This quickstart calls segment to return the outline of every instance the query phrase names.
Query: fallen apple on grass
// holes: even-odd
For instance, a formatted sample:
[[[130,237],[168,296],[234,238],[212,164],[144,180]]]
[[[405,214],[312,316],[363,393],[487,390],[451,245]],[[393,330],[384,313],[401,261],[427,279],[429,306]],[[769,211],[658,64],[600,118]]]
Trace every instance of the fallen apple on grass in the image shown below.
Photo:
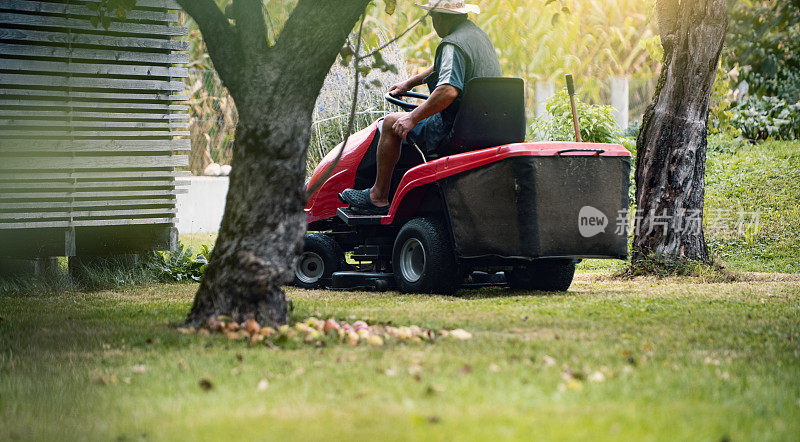
[[[319,346],[335,343],[357,346],[362,343],[372,346],[383,346],[390,342],[402,342],[419,344],[425,342],[432,343],[439,339],[467,340],[472,338],[472,334],[465,330],[459,328],[451,330],[428,330],[415,325],[394,327],[390,325],[370,324],[362,320],[355,321],[351,324],[346,321],[341,321],[331,318],[324,321],[312,316],[303,321],[299,321],[292,325],[282,325],[276,329],[271,327],[261,327],[259,323],[253,319],[248,319],[241,325],[227,317],[210,317],[201,328],[187,327],[178,329],[179,334],[195,334],[205,336],[213,334],[221,334],[232,340],[247,340],[252,345],[260,343],[274,349],[274,342],[279,341],[283,342],[290,341]]]
[[[332,318],[329,318],[325,323],[323,329],[324,333],[328,334],[332,331],[338,332],[341,328],[336,320]]]

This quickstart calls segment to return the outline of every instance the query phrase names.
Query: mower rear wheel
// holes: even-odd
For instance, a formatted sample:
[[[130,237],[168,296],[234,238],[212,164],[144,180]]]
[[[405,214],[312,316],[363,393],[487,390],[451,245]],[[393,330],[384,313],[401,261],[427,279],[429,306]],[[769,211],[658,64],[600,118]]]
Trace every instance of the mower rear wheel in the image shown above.
[[[317,233],[306,233],[303,250],[296,267],[293,285],[307,289],[314,289],[330,285],[333,273],[345,269],[346,263],[343,251],[337,242],[328,235]]]
[[[506,279],[511,289],[518,290],[533,290],[553,292],[566,291],[571,284],[574,276],[575,268],[575,261],[567,259],[555,259],[534,262],[523,267],[518,267],[510,271],[506,272]]]
[[[395,241],[392,258],[392,266],[399,291],[406,293],[432,293],[449,294],[455,291],[459,282],[459,272],[449,233],[443,222],[426,218],[416,218],[405,224],[401,229]]]

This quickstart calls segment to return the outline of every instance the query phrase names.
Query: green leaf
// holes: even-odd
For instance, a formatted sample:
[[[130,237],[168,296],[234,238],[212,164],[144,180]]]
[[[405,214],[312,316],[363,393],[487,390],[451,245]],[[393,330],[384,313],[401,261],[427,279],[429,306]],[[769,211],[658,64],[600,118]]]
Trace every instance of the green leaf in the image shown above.
[[[397,2],[397,0],[385,0],[385,12],[389,15],[393,15],[396,10]]]
[[[341,49],[339,53],[340,59],[340,64],[343,66],[347,66],[350,62],[352,58],[355,54],[353,48],[347,45]]]
[[[358,72],[363,76],[367,76],[371,71],[372,67],[367,65],[363,65],[358,68]]]

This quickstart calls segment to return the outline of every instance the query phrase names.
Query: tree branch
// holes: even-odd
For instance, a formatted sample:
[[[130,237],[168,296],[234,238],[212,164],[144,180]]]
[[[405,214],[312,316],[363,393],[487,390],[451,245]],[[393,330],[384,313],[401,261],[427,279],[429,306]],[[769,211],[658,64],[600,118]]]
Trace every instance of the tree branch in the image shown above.
[[[273,47],[280,58],[286,60],[291,58],[293,71],[298,72],[301,76],[298,81],[288,87],[318,91],[329,69],[359,17],[364,12],[369,0],[299,0],[286,23],[276,43]],[[315,54],[304,57],[297,57],[297,55],[311,52]]]
[[[268,48],[267,33],[264,8],[260,0],[234,0],[231,4],[231,14],[235,21],[236,29],[241,45],[246,53],[265,55]]]
[[[350,113],[345,137],[338,150],[336,157],[318,180],[308,189],[306,189],[306,198],[308,198],[316,192],[330,177],[341,159],[345,148],[354,129],[356,112],[358,102],[358,98],[360,77],[359,64],[361,60],[359,53],[361,48],[363,32],[364,21],[366,17],[366,13],[361,17],[357,39],[354,61],[354,81],[352,99]]]
[[[656,12],[660,36],[662,41],[662,45],[665,49],[665,57],[670,52],[677,30],[678,25],[677,20],[677,9],[679,6],[677,1],[673,0],[656,0]]]
[[[236,32],[223,13],[213,0],[177,0],[178,4],[195,20],[199,27],[215,68],[224,84],[230,90],[238,89],[241,80],[240,75],[241,64],[243,59],[241,47],[232,43],[237,41]]]
[[[383,44],[379,47],[371,52],[360,57],[360,59],[366,59],[371,57],[396,42],[403,37],[413,29],[421,23],[425,21],[427,17],[429,17],[432,11],[428,10],[425,14],[409,26],[402,32]],[[442,0],[438,0],[435,4],[431,5],[434,7],[438,6]]]

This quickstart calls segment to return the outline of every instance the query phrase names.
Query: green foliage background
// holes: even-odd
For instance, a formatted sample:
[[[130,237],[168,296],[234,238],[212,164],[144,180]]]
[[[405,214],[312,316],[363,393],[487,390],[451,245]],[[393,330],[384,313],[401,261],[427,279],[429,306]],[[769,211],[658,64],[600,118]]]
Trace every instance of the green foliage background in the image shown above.
[[[538,81],[552,81],[561,86],[564,73],[572,72],[578,80],[580,95],[590,102],[602,102],[603,86],[609,76],[627,76],[634,80],[654,78],[658,74],[662,52],[655,19],[654,0],[498,0],[470,0],[479,5],[483,13],[470,16],[493,40],[506,75],[525,79],[527,109],[534,109],[534,89]],[[729,0],[730,24],[729,33],[712,99],[710,122],[711,133],[734,137],[796,139],[798,114],[796,107],[800,91],[800,1]],[[399,75],[388,72],[373,75],[370,81],[375,89],[358,108],[357,130],[370,123],[373,112],[386,110],[380,104],[382,92],[406,73],[415,73],[431,65],[439,40],[429,21],[415,27],[390,48],[389,63],[398,67]],[[364,46],[373,48],[404,31],[426,14],[411,1],[375,0],[370,5],[365,20]],[[327,85],[342,89],[343,95],[328,103],[331,93],[321,93],[319,105],[335,104],[336,108],[326,107],[322,125],[315,127],[311,163],[339,142],[343,123],[337,115],[346,113],[349,101],[346,97],[348,76],[339,75]],[[264,12],[268,22],[268,39],[274,43],[297,0],[273,0],[264,3]],[[198,30],[189,19],[192,60],[191,67],[209,69],[213,68]],[[746,81],[756,99],[747,99],[734,93],[741,81]],[[223,10],[231,0],[216,0]],[[776,96],[780,99],[774,102],[760,96]]]
[[[800,1],[740,0],[729,0],[729,29],[712,98],[710,125],[711,133],[735,138],[740,136],[750,140],[792,140],[800,137],[800,24]]]
[[[587,1],[567,0],[471,0],[482,8],[482,14],[470,16],[493,40],[506,75],[524,78],[528,89],[528,100],[532,108],[533,90],[536,82],[542,80],[555,80],[558,85],[564,73],[573,72],[578,79],[591,78],[604,79],[611,75],[629,75],[635,78],[650,78],[657,74],[658,64],[651,56],[657,33],[653,10],[654,0],[591,0]],[[389,36],[398,35],[424,15],[424,11],[416,7],[412,1],[388,2],[390,7],[397,3],[392,15],[387,15],[387,0],[375,0],[369,8],[365,23],[365,46],[376,47]],[[408,62],[410,71],[418,71],[428,67],[432,63],[436,47],[440,41],[429,22],[417,26],[399,41],[399,46]],[[269,40],[274,41],[297,0],[265,1],[265,11],[269,24]],[[211,68],[211,64],[198,30],[190,19],[193,67]],[[222,9],[230,0],[218,0]]]
[[[800,98],[800,1],[796,0],[771,1],[767,0],[730,0],[730,22],[724,58],[728,64],[741,66],[741,80],[747,81],[751,93],[758,95],[774,96],[796,103]]]

